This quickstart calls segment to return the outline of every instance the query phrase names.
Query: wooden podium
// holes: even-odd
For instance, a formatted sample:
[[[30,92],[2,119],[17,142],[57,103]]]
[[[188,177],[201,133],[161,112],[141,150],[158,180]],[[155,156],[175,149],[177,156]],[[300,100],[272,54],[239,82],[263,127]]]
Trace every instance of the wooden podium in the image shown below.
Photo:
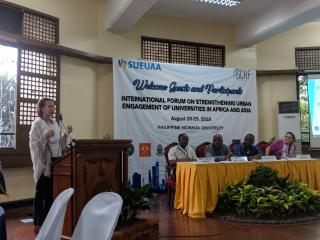
[[[113,191],[119,193],[127,187],[128,179],[128,161],[127,150],[132,140],[76,140],[75,145],[71,152],[53,163],[52,165],[53,187],[53,194],[54,198],[62,191],[70,187],[74,188],[75,192],[67,208],[65,221],[62,235],[71,236],[83,208],[90,199],[98,193],[112,190]]]

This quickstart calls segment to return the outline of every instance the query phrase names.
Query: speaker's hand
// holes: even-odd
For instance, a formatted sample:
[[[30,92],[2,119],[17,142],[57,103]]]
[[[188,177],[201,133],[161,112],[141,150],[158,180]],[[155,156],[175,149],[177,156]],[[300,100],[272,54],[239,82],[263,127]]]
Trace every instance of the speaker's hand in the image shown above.
[[[53,136],[54,136],[54,131],[52,130],[48,130],[44,136],[47,140],[48,139]]]
[[[68,134],[70,134],[71,133],[73,129],[71,125],[69,125],[68,124],[67,129]]]

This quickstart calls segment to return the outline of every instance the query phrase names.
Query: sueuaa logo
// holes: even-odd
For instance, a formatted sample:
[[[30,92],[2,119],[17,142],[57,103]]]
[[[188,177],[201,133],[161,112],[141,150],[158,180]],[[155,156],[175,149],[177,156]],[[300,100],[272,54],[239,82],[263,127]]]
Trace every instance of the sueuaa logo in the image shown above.
[[[121,59],[117,61],[119,62],[118,63],[119,67],[125,69],[127,66],[127,62],[125,60]]]
[[[126,60],[121,59],[117,61],[119,62],[118,63],[119,67],[124,69],[128,67],[130,69],[151,70],[149,71],[161,71],[161,67],[159,63],[150,62],[136,61],[131,60],[127,62]]]

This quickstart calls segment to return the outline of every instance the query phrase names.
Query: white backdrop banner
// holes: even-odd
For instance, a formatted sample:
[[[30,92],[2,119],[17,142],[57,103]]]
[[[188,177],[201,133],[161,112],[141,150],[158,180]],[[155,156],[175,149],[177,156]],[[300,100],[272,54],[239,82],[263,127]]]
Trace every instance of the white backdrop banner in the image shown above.
[[[119,139],[132,139],[132,147],[129,152],[129,176],[130,182],[134,187],[150,183],[154,189],[165,189],[165,159],[163,153],[164,147],[172,142],[177,142],[177,136],[181,133],[186,133],[189,137],[189,146],[195,147],[206,141],[211,142],[213,134],[219,133],[223,135],[225,145],[231,144],[234,139],[242,140],[247,133],[253,133],[258,140],[257,121],[256,70],[233,68],[224,68],[188,65],[151,62],[138,60],[124,59],[113,59],[114,109],[114,138]]]

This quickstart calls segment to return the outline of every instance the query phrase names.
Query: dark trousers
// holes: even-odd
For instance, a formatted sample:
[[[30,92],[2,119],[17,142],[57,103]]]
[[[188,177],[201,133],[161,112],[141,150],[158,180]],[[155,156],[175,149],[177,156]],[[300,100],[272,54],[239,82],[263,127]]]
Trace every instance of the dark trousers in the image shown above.
[[[33,205],[33,209],[34,225],[38,226],[42,225],[48,213],[53,202],[53,184],[52,177],[46,177],[42,174],[36,185],[36,189],[34,201]]]

